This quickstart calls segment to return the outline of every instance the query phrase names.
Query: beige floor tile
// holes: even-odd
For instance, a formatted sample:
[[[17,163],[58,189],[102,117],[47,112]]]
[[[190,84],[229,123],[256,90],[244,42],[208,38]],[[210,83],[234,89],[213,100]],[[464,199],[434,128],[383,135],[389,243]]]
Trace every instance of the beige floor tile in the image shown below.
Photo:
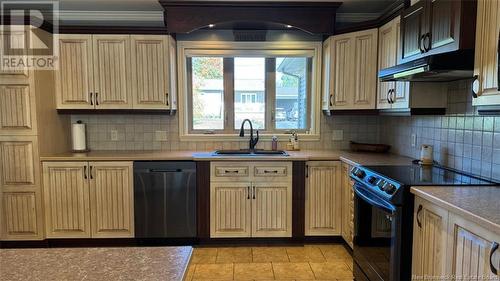
[[[191,263],[194,264],[211,264],[216,262],[217,255],[218,249],[216,248],[194,248],[193,250],[193,254],[191,259]]]
[[[201,279],[218,280],[233,280],[233,264],[198,264],[195,270],[193,280]]]
[[[196,265],[191,263],[188,268],[186,272],[185,276],[183,280],[186,281],[191,281],[193,278]]]
[[[286,250],[286,248],[282,247],[254,247],[253,249],[252,247],[253,262],[288,262],[289,260]]]
[[[291,262],[325,262],[326,260],[323,255],[321,251],[318,247],[288,247],[286,248],[290,261]]]
[[[271,263],[234,263],[234,280],[262,280],[266,279],[270,280],[274,279],[273,269]]]
[[[273,268],[276,279],[314,279],[314,275],[309,264],[307,263],[273,263]]]
[[[216,256],[218,251],[218,248],[212,247],[201,247],[197,248],[194,248],[192,253],[200,256]]]
[[[251,263],[252,261],[252,249],[248,247],[232,247],[230,248],[219,248],[218,250],[216,262],[219,263]]]
[[[318,246],[323,254],[327,261],[344,260],[352,260],[352,258],[348,251],[345,249],[343,245],[318,245]]]
[[[320,279],[348,279],[353,277],[352,272],[345,262],[340,260],[336,260],[338,261],[334,261],[323,263],[310,263],[312,269],[314,273],[315,278]]]

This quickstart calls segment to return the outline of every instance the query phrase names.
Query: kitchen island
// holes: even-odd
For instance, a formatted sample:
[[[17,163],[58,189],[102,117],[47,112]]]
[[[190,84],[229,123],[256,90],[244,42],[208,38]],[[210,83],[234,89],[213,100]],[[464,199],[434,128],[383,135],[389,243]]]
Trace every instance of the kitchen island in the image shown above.
[[[192,247],[127,247],[123,248],[53,248],[31,249],[0,249],[0,280],[7,280],[11,281],[20,280],[115,280],[182,280],[192,253]]]

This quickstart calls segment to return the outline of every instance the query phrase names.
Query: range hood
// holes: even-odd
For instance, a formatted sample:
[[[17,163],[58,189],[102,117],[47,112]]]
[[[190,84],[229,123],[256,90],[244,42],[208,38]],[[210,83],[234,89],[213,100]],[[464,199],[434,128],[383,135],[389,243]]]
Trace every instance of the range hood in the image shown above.
[[[431,55],[392,67],[380,70],[378,76],[382,82],[397,81],[430,82],[447,82],[465,79],[473,77],[474,61],[474,50],[460,50],[456,51],[432,55]]]

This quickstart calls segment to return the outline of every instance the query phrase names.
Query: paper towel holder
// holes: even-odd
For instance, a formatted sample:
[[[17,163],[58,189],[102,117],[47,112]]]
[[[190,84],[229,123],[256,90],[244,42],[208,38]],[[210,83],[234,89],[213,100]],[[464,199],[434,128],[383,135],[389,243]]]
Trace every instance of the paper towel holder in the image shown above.
[[[83,153],[90,152],[90,149],[87,148],[86,131],[86,127],[81,120],[77,120],[75,124],[73,124],[72,133],[72,143],[73,141],[72,147],[73,145],[72,152],[75,153]],[[83,132],[83,137],[81,134],[79,138],[83,138],[85,147],[84,149],[80,149],[76,148],[76,135],[75,137],[77,127],[83,125],[83,130],[84,131],[79,133],[82,134]]]

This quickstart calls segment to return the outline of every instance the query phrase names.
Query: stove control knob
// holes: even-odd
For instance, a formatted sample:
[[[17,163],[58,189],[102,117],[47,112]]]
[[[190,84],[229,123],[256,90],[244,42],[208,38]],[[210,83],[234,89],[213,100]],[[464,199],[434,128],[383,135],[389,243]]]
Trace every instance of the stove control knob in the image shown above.
[[[386,193],[391,195],[395,193],[396,189],[396,186],[392,184],[390,184],[390,183],[386,185],[384,189],[384,190]]]
[[[377,185],[379,188],[379,189],[383,190],[384,187],[386,183],[386,181],[381,179],[381,180],[378,181]]]
[[[368,178],[368,182],[373,185],[374,184],[376,183],[377,179],[376,177],[372,176]]]
[[[358,168],[355,172],[354,170],[354,175],[359,178],[362,179],[366,176],[366,173],[363,171],[359,169]]]

